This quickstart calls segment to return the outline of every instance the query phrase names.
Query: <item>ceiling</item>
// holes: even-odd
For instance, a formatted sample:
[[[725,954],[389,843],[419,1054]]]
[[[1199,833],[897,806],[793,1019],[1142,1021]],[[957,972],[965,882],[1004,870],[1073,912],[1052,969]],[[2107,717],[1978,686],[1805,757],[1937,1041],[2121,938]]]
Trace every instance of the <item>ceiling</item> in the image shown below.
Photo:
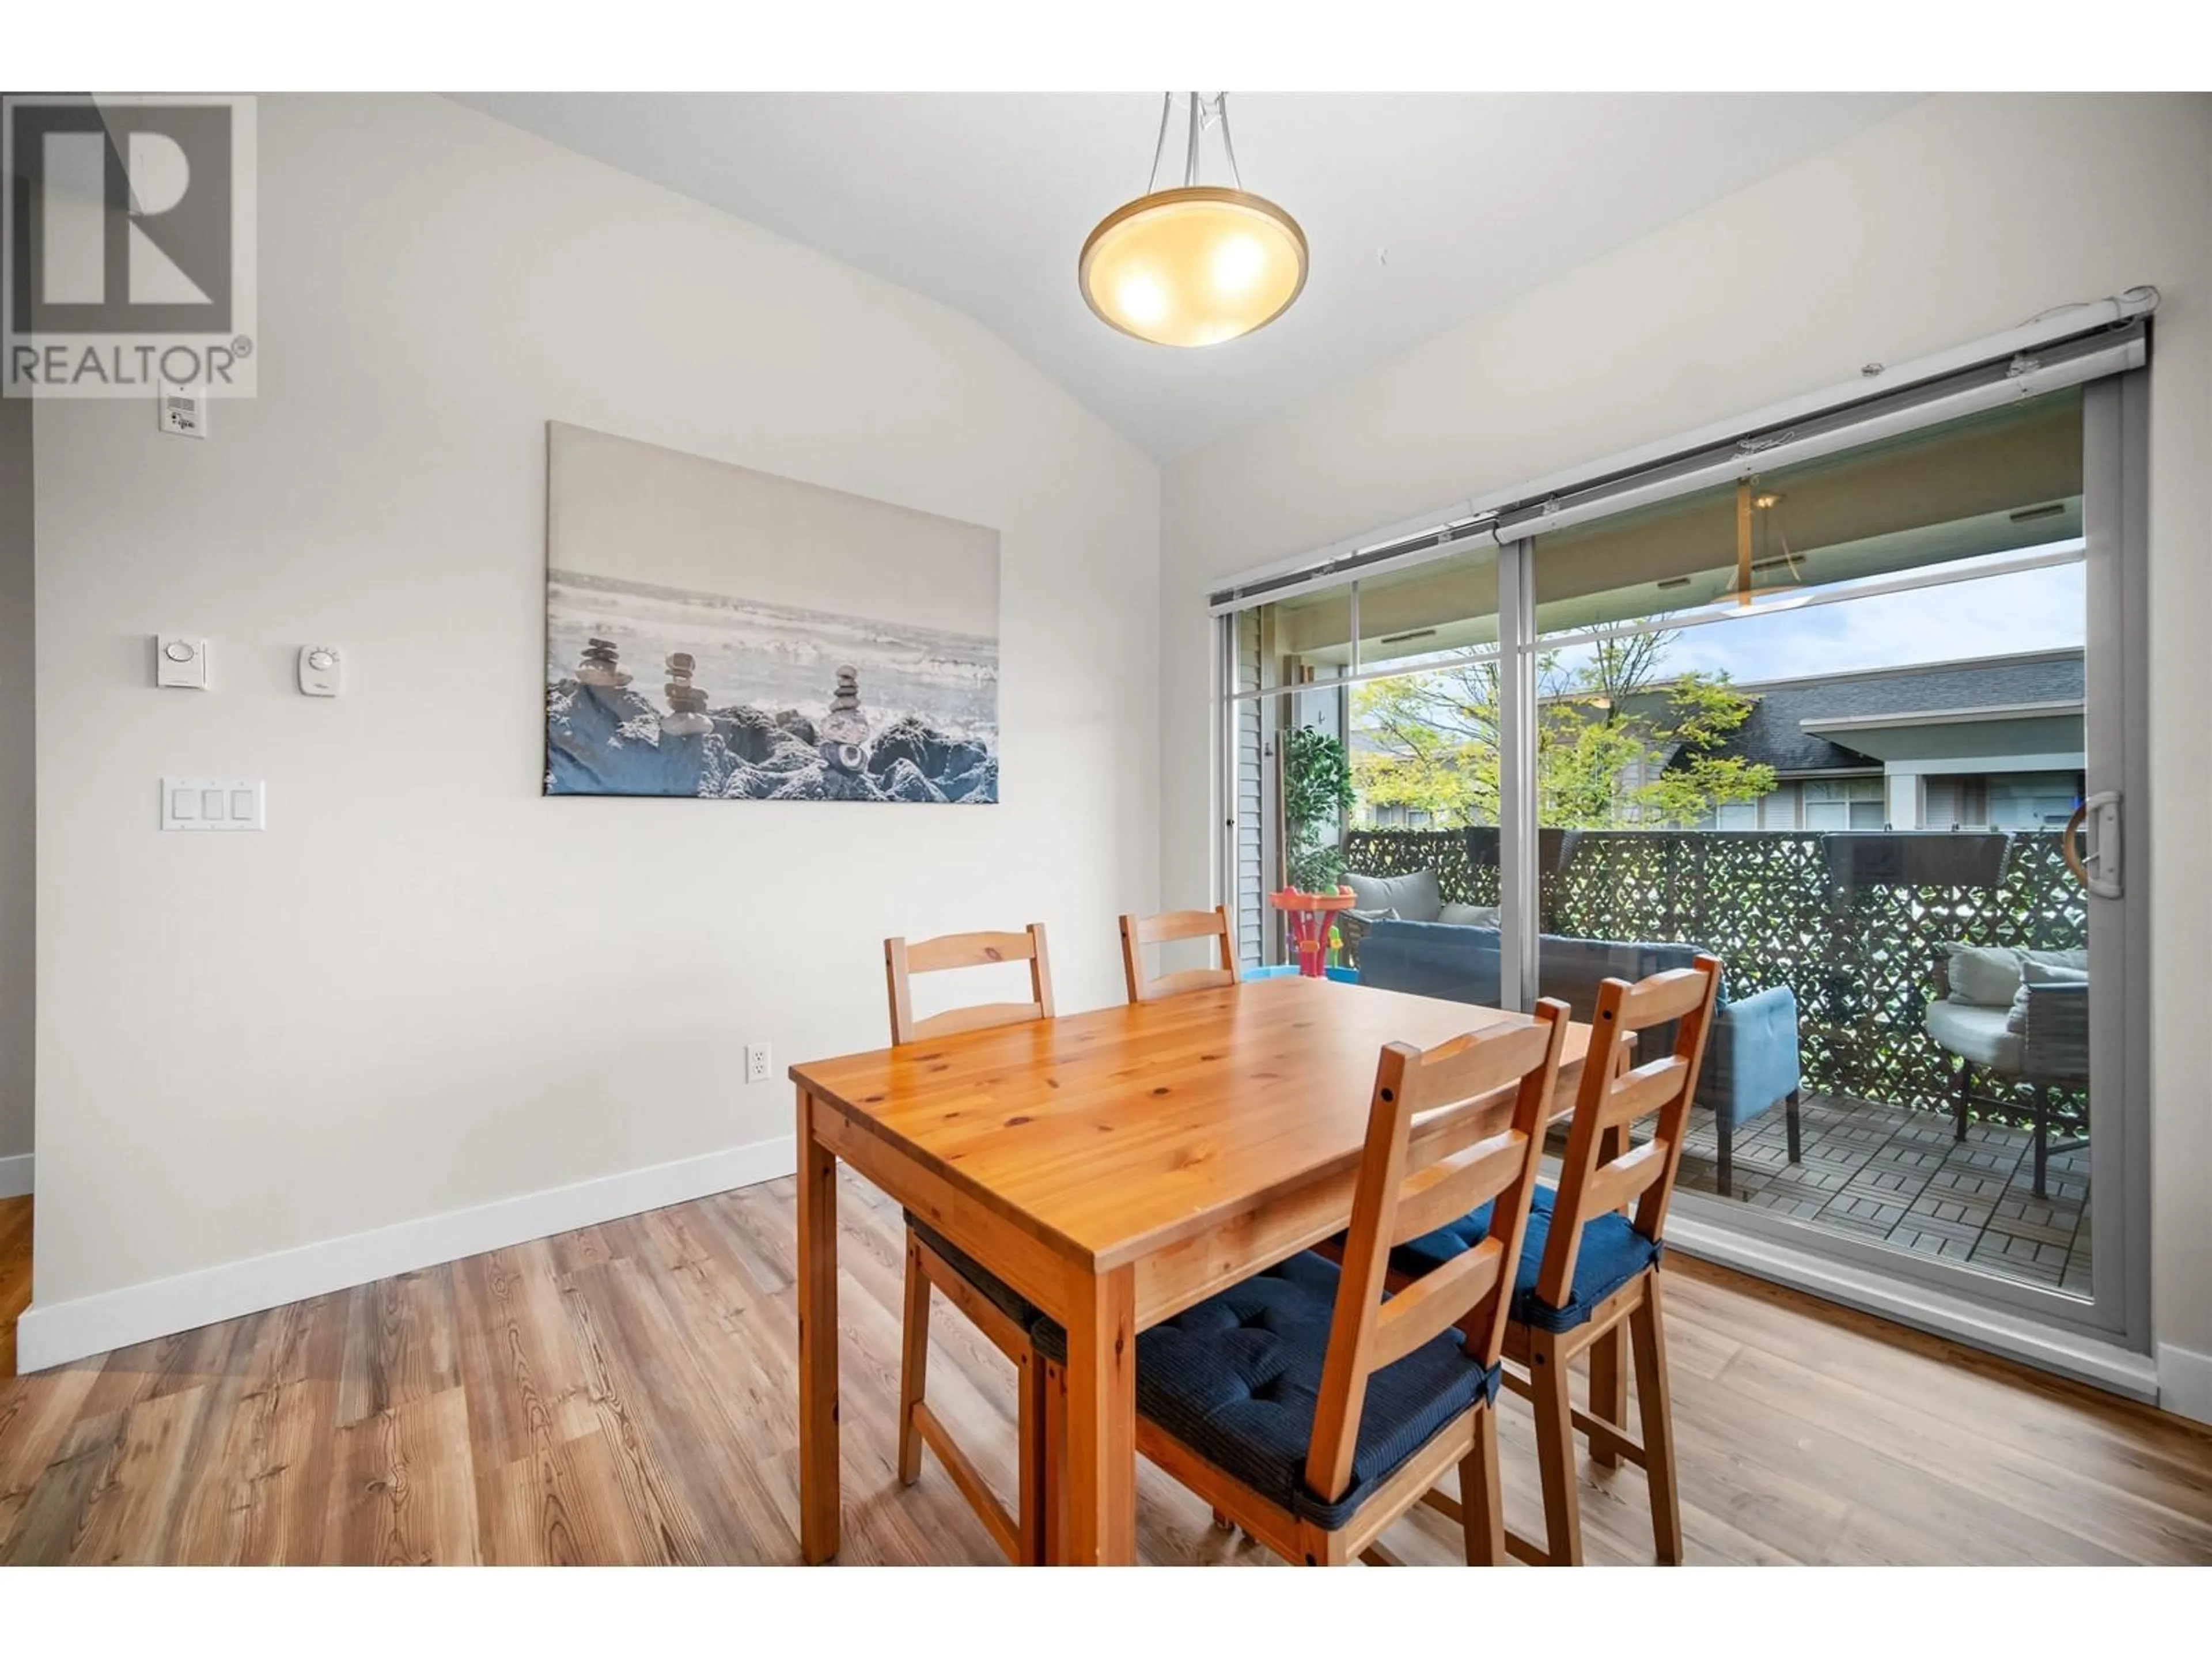
[[[583,154],[715,206],[969,313],[1156,459],[1170,460],[1887,117],[1913,100],[1898,94],[1232,94],[1228,111],[1246,186],[1288,209],[1304,225],[1312,250],[1309,286],[1285,316],[1250,337],[1199,351],[1157,347],[1113,332],[1088,312],[1074,281],[1078,252],[1095,222],[1144,188],[1161,112],[1159,94],[463,94],[460,101]],[[1163,184],[1181,183],[1181,107],[1162,167]],[[1209,137],[1201,179],[1226,180],[1221,155]]]

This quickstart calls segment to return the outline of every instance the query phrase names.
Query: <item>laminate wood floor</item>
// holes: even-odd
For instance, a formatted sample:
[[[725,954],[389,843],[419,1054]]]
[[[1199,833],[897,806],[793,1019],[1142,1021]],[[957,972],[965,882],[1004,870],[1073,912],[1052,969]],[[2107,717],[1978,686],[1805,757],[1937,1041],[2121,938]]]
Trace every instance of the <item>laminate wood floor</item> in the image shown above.
[[[797,1561],[793,1186],[785,1180],[290,1305],[0,1385],[0,1562],[791,1563]],[[1668,1325],[1688,1556],[1692,1562],[2212,1562],[2212,1432],[1701,1264],[1669,1266]],[[902,1249],[897,1207],[848,1176],[841,1208],[844,1562],[993,1562],[992,1543],[933,1462],[911,1490],[896,1484],[894,1431]],[[1010,1486],[1014,1437],[1012,1370],[941,1302],[934,1321],[930,1395],[1002,1490]],[[1148,1466],[1139,1471],[1139,1547],[1150,1562],[1262,1562],[1264,1551],[1212,1529],[1206,1509]],[[1594,1561],[1650,1561],[1652,1547],[1642,1475],[1582,1465],[1588,1553]],[[1524,1533],[1539,1529],[1535,1471],[1527,1407],[1504,1398],[1508,1516]],[[1415,1564],[1456,1560],[1456,1531],[1424,1509],[1386,1535],[1392,1551]]]
[[[32,1284],[31,1268],[33,1199],[27,1196],[0,1200],[0,1382],[15,1374],[15,1321],[30,1301]]]

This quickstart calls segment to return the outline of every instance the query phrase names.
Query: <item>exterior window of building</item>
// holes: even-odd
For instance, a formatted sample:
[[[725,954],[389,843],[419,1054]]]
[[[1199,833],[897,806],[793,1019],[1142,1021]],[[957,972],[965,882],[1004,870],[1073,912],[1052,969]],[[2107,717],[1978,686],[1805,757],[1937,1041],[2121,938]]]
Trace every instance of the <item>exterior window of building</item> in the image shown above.
[[[2078,775],[2062,773],[1994,775],[1987,779],[1989,822],[1993,830],[2045,830],[2063,828],[2081,795]]]
[[[1804,827],[1809,830],[1881,830],[1885,824],[1884,780],[1875,777],[1808,781],[1803,786]]]

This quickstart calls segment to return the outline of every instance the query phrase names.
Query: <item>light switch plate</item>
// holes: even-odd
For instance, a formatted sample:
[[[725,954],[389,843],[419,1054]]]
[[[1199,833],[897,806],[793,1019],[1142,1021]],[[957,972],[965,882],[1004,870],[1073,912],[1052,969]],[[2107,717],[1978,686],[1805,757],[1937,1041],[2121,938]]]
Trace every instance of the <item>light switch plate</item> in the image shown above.
[[[258,831],[265,828],[265,787],[261,780],[166,777],[161,781],[161,830],[184,831]]]
[[[155,641],[157,685],[169,688],[209,690],[209,654],[207,641],[184,636],[157,635]]]

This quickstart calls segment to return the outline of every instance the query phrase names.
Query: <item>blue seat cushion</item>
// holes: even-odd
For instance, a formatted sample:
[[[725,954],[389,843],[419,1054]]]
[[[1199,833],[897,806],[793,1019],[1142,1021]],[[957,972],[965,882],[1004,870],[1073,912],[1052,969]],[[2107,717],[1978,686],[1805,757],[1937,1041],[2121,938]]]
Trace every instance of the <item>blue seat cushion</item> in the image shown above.
[[[1285,1261],[1141,1333],[1137,1343],[1136,1401],[1140,1413],[1204,1460],[1282,1507],[1330,1531],[1343,1528],[1381,1482],[1479,1401],[1494,1401],[1499,1370],[1480,1365],[1465,1353],[1456,1332],[1448,1331],[1370,1377],[1365,1395],[1351,1483],[1339,1498],[1327,1502],[1306,1486],[1304,1476],[1339,1276],[1337,1267],[1310,1251]],[[1039,1349],[1057,1360],[1065,1357],[1065,1334],[1046,1322],[1034,1330]]]
[[[1534,1328],[1560,1334],[1586,1322],[1595,1305],[1660,1260],[1664,1248],[1641,1237],[1622,1214],[1609,1212],[1586,1222],[1568,1304],[1555,1308],[1537,1297],[1536,1289],[1553,1218],[1555,1189],[1540,1184],[1534,1196],[1531,1216],[1516,1273],[1510,1319]],[[1392,1252],[1391,1267],[1407,1275],[1424,1274],[1474,1247],[1487,1236],[1492,1208],[1486,1205],[1444,1226],[1400,1245]]]
[[[1004,1280],[997,1277],[908,1210],[903,1213],[907,1225],[928,1248],[940,1256],[975,1289],[1016,1323],[1026,1328],[1036,1324],[1042,1316],[1039,1310]]]

